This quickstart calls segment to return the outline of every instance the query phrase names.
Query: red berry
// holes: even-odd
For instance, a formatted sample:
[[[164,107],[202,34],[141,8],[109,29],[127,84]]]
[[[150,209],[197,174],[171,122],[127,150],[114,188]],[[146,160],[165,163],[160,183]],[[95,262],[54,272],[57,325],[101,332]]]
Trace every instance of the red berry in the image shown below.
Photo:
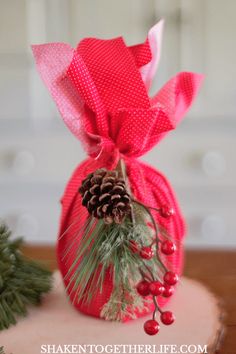
[[[149,287],[149,282],[148,282],[144,280],[140,282],[139,282],[137,286],[137,292],[142,296],[146,296],[150,294]]]
[[[162,313],[160,317],[163,324],[167,325],[171,325],[175,320],[175,317],[171,311],[166,311]]]
[[[164,288],[163,284],[158,281],[155,281],[149,284],[149,289],[150,293],[154,296],[158,296],[162,294],[164,290]]]
[[[130,250],[134,253],[138,253],[139,251],[139,247],[137,243],[133,240],[130,240],[129,245]]]
[[[161,252],[166,255],[170,255],[174,253],[176,249],[176,247],[174,243],[168,240],[167,240],[163,242],[161,246]]]
[[[172,296],[174,292],[174,288],[173,287],[166,284],[164,286],[164,290],[162,294],[163,297],[168,297]]]
[[[174,213],[174,209],[166,205],[163,205],[160,209],[160,211],[159,212],[162,217],[166,218],[170,218]]]
[[[165,273],[164,278],[165,283],[169,285],[175,285],[178,281],[178,276],[177,274],[170,271],[169,271]]]
[[[154,253],[151,247],[142,247],[141,252],[140,250],[140,254],[141,258],[149,260],[154,256]]]
[[[149,335],[154,335],[158,333],[159,331],[159,323],[157,321],[153,320],[149,320],[144,323],[144,331]]]

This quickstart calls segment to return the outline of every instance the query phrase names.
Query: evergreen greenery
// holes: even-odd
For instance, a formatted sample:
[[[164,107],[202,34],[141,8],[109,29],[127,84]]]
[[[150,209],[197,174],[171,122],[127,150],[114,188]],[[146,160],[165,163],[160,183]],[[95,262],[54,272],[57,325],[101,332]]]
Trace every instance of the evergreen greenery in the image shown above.
[[[155,233],[148,225],[148,222],[152,222],[149,212],[142,206],[133,202],[133,213],[134,221],[127,216],[123,223],[119,224],[113,223],[109,226],[102,221],[90,216],[81,240],[78,246],[77,255],[67,275],[69,282],[67,289],[74,292],[74,302],[79,302],[89,304],[94,295],[97,291],[102,291],[103,287],[104,278],[108,273],[112,277],[113,283],[113,292],[108,302],[104,307],[101,314],[105,319],[121,321],[126,316],[133,318],[136,310],[143,311],[147,305],[147,300],[139,296],[134,285],[142,278],[142,274],[149,273],[150,279],[153,273],[161,279],[164,271],[163,266],[159,259],[155,257],[147,262],[131,250],[130,241],[134,241],[142,246],[150,245],[153,241]]]
[[[51,289],[52,283],[51,273],[34,262],[24,257],[20,251],[20,247],[22,244],[22,239],[10,240],[11,233],[7,226],[1,223],[0,228],[0,330],[6,329],[11,325],[16,324],[18,316],[25,316],[27,313],[27,305],[37,305],[40,303],[43,293],[47,293]]]

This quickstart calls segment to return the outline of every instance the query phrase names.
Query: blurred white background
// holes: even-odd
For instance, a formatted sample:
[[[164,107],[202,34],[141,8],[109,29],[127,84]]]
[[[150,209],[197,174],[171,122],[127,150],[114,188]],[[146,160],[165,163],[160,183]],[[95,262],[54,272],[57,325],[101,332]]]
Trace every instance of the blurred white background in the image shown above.
[[[236,247],[235,201],[236,197],[236,166],[235,162],[236,138],[236,46],[235,42],[236,28],[235,16],[236,10],[236,0],[227,0],[227,4],[221,0],[121,0],[117,1],[103,0],[0,0],[0,216],[9,222],[14,231],[25,236],[27,241],[37,243],[53,243],[56,239],[60,209],[59,200],[67,181],[75,167],[85,156],[80,144],[65,127],[46,89],[42,83],[35,68],[29,45],[47,42],[63,41],[75,46],[80,39],[86,36],[106,38],[123,35],[128,44],[135,44],[144,41],[148,31],[160,18],[165,18],[165,27],[162,57],[155,83],[152,88],[153,93],[175,73],[181,70],[190,70],[204,73],[206,77],[202,91],[193,108],[179,128],[151,151],[144,159],[159,169],[168,177],[175,189],[188,223],[188,236],[185,243],[189,247],[218,247],[225,248]]]

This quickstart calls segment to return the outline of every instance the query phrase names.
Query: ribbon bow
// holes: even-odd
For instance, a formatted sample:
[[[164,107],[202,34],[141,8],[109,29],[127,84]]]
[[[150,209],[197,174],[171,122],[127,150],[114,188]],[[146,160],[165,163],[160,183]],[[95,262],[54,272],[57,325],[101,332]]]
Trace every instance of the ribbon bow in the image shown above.
[[[161,21],[149,31],[146,42],[133,46],[127,46],[121,37],[108,40],[103,40],[92,38],[86,38],[79,43],[76,49],[71,48],[68,44],[60,43],[54,43],[32,46],[38,69],[44,81],[55,101],[65,122],[74,135],[82,141],[89,155],[98,159],[112,159],[111,165],[116,164],[120,156],[135,158],[140,156],[147,152],[164,137],[167,132],[175,128],[189,108],[199,89],[203,76],[189,72],[181,72],[167,82],[164,86],[153,98],[149,98],[148,91],[157,68],[160,56],[163,21]]]

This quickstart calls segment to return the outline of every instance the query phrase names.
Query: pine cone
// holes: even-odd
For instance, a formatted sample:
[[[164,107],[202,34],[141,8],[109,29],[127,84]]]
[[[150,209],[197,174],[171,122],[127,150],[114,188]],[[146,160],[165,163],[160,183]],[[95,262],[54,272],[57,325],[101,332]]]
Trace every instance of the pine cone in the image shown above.
[[[94,173],[90,173],[83,181],[79,191],[82,197],[82,203],[87,209],[90,214],[99,219],[104,219],[104,223],[110,224],[113,222],[120,224],[124,220],[125,216],[129,214],[131,210],[131,200],[129,194],[126,189],[126,185],[124,179],[119,177],[118,171],[109,171],[105,169],[97,169]]]

